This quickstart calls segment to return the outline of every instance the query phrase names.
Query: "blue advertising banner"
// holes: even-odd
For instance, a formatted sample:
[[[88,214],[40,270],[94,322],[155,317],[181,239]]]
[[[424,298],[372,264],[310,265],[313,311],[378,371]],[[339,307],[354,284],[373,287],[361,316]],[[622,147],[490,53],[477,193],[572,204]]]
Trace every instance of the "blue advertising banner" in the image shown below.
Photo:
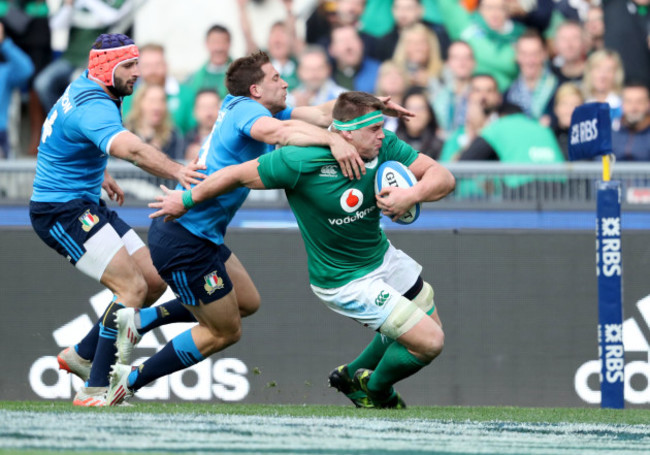
[[[599,313],[598,335],[599,345],[599,356],[601,363],[601,408],[624,408],[624,357],[623,334],[621,226],[620,208],[621,192],[619,181],[599,181],[598,185],[597,200],[597,224],[596,228],[597,240],[598,309]]]

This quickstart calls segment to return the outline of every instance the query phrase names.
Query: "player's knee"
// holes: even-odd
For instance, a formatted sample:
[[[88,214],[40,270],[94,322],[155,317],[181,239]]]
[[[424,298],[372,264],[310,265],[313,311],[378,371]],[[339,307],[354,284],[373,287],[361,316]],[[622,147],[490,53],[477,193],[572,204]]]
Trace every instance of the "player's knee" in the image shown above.
[[[261,303],[261,299],[259,293],[255,293],[257,294],[252,298],[247,300],[243,302],[238,302],[240,315],[242,317],[247,317],[257,312],[260,307]]]
[[[212,353],[220,351],[231,345],[235,344],[240,340],[242,335],[241,324],[240,324],[227,328],[222,328],[218,330],[210,327],[210,332],[211,336],[209,341],[208,348],[209,352]]]
[[[421,360],[428,363],[432,361],[441,354],[444,347],[444,333],[441,329],[437,328],[416,348],[416,353]]]
[[[222,338],[224,343],[227,345],[231,345],[237,342],[241,339],[242,333],[241,319],[239,319],[230,324],[226,327],[221,328],[216,334],[217,336]]]
[[[145,278],[139,273],[134,273],[130,278],[117,293],[122,300],[121,300],[126,306],[137,307],[141,307],[147,298],[148,288]]]
[[[238,342],[241,338],[242,336],[242,332],[241,327],[240,325],[237,329],[229,334],[229,344],[233,344]]]
[[[138,279],[134,285],[134,287],[132,291],[133,295],[133,302],[139,302],[140,306],[143,304],[146,298],[148,289],[145,279]]]
[[[144,306],[149,306],[157,301],[163,294],[167,290],[167,285],[157,274],[156,277],[146,280],[147,290]]]
[[[444,333],[442,330],[438,330],[433,336],[430,341],[430,345],[429,356],[432,361],[435,358],[440,355],[444,347],[445,339]]]
[[[217,321],[210,320],[206,320],[202,323],[209,331],[212,345],[218,346],[222,349],[239,341],[242,335],[242,327],[241,320],[235,313],[230,316],[221,318]]]

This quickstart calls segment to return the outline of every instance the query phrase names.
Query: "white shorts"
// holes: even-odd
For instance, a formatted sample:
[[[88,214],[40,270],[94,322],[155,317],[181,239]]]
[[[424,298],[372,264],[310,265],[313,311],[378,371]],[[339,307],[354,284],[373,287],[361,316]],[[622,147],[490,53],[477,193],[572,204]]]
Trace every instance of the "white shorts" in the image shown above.
[[[105,224],[101,229],[86,241],[83,245],[86,251],[75,265],[76,268],[85,274],[99,281],[108,265],[120,248],[125,247],[128,254],[131,255],[146,245],[132,228],[121,237],[110,224]]]
[[[378,330],[392,311],[399,298],[415,284],[422,270],[421,265],[404,253],[390,245],[385,254],[383,262],[377,269],[362,277],[354,280],[341,287],[325,289],[312,285],[312,290],[331,310],[350,318],[371,329]]]

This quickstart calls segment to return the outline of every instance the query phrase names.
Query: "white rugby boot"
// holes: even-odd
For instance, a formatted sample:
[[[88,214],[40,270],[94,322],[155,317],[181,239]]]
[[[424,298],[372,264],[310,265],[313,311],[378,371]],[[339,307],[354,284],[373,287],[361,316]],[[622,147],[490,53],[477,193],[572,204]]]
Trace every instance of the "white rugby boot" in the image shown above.
[[[137,310],[133,308],[128,307],[118,310],[116,313],[115,319],[117,327],[117,335],[115,344],[117,348],[117,352],[118,362],[127,365],[129,364],[134,347],[139,342],[142,337],[139,333],[135,325],[135,315]]]
[[[110,374],[110,382],[106,396],[106,406],[115,406],[119,405],[133,396],[134,392],[128,387],[128,376],[135,367],[118,363],[112,366]]]
[[[59,365],[59,369],[66,371],[77,376],[85,382],[89,378],[92,365],[92,361],[82,358],[76,351],[75,346],[71,346],[61,351],[57,356],[57,360]]]
[[[82,387],[77,393],[74,398],[73,403],[74,406],[97,407],[106,406],[106,399],[107,387]]]

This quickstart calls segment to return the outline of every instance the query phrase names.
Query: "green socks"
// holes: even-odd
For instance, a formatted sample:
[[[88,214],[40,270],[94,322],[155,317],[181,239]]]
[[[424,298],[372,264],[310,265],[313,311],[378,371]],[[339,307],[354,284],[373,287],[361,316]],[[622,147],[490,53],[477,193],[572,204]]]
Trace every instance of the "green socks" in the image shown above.
[[[418,359],[407,350],[404,346],[399,343],[394,342],[389,345],[370,378],[367,385],[369,391],[376,392],[384,392],[392,389],[393,384],[412,375],[428,364]]]
[[[394,343],[394,340],[377,333],[370,343],[362,352],[358,357],[347,365],[349,375],[352,377],[359,368],[363,368],[373,370],[376,368],[382,358],[388,347]]]

